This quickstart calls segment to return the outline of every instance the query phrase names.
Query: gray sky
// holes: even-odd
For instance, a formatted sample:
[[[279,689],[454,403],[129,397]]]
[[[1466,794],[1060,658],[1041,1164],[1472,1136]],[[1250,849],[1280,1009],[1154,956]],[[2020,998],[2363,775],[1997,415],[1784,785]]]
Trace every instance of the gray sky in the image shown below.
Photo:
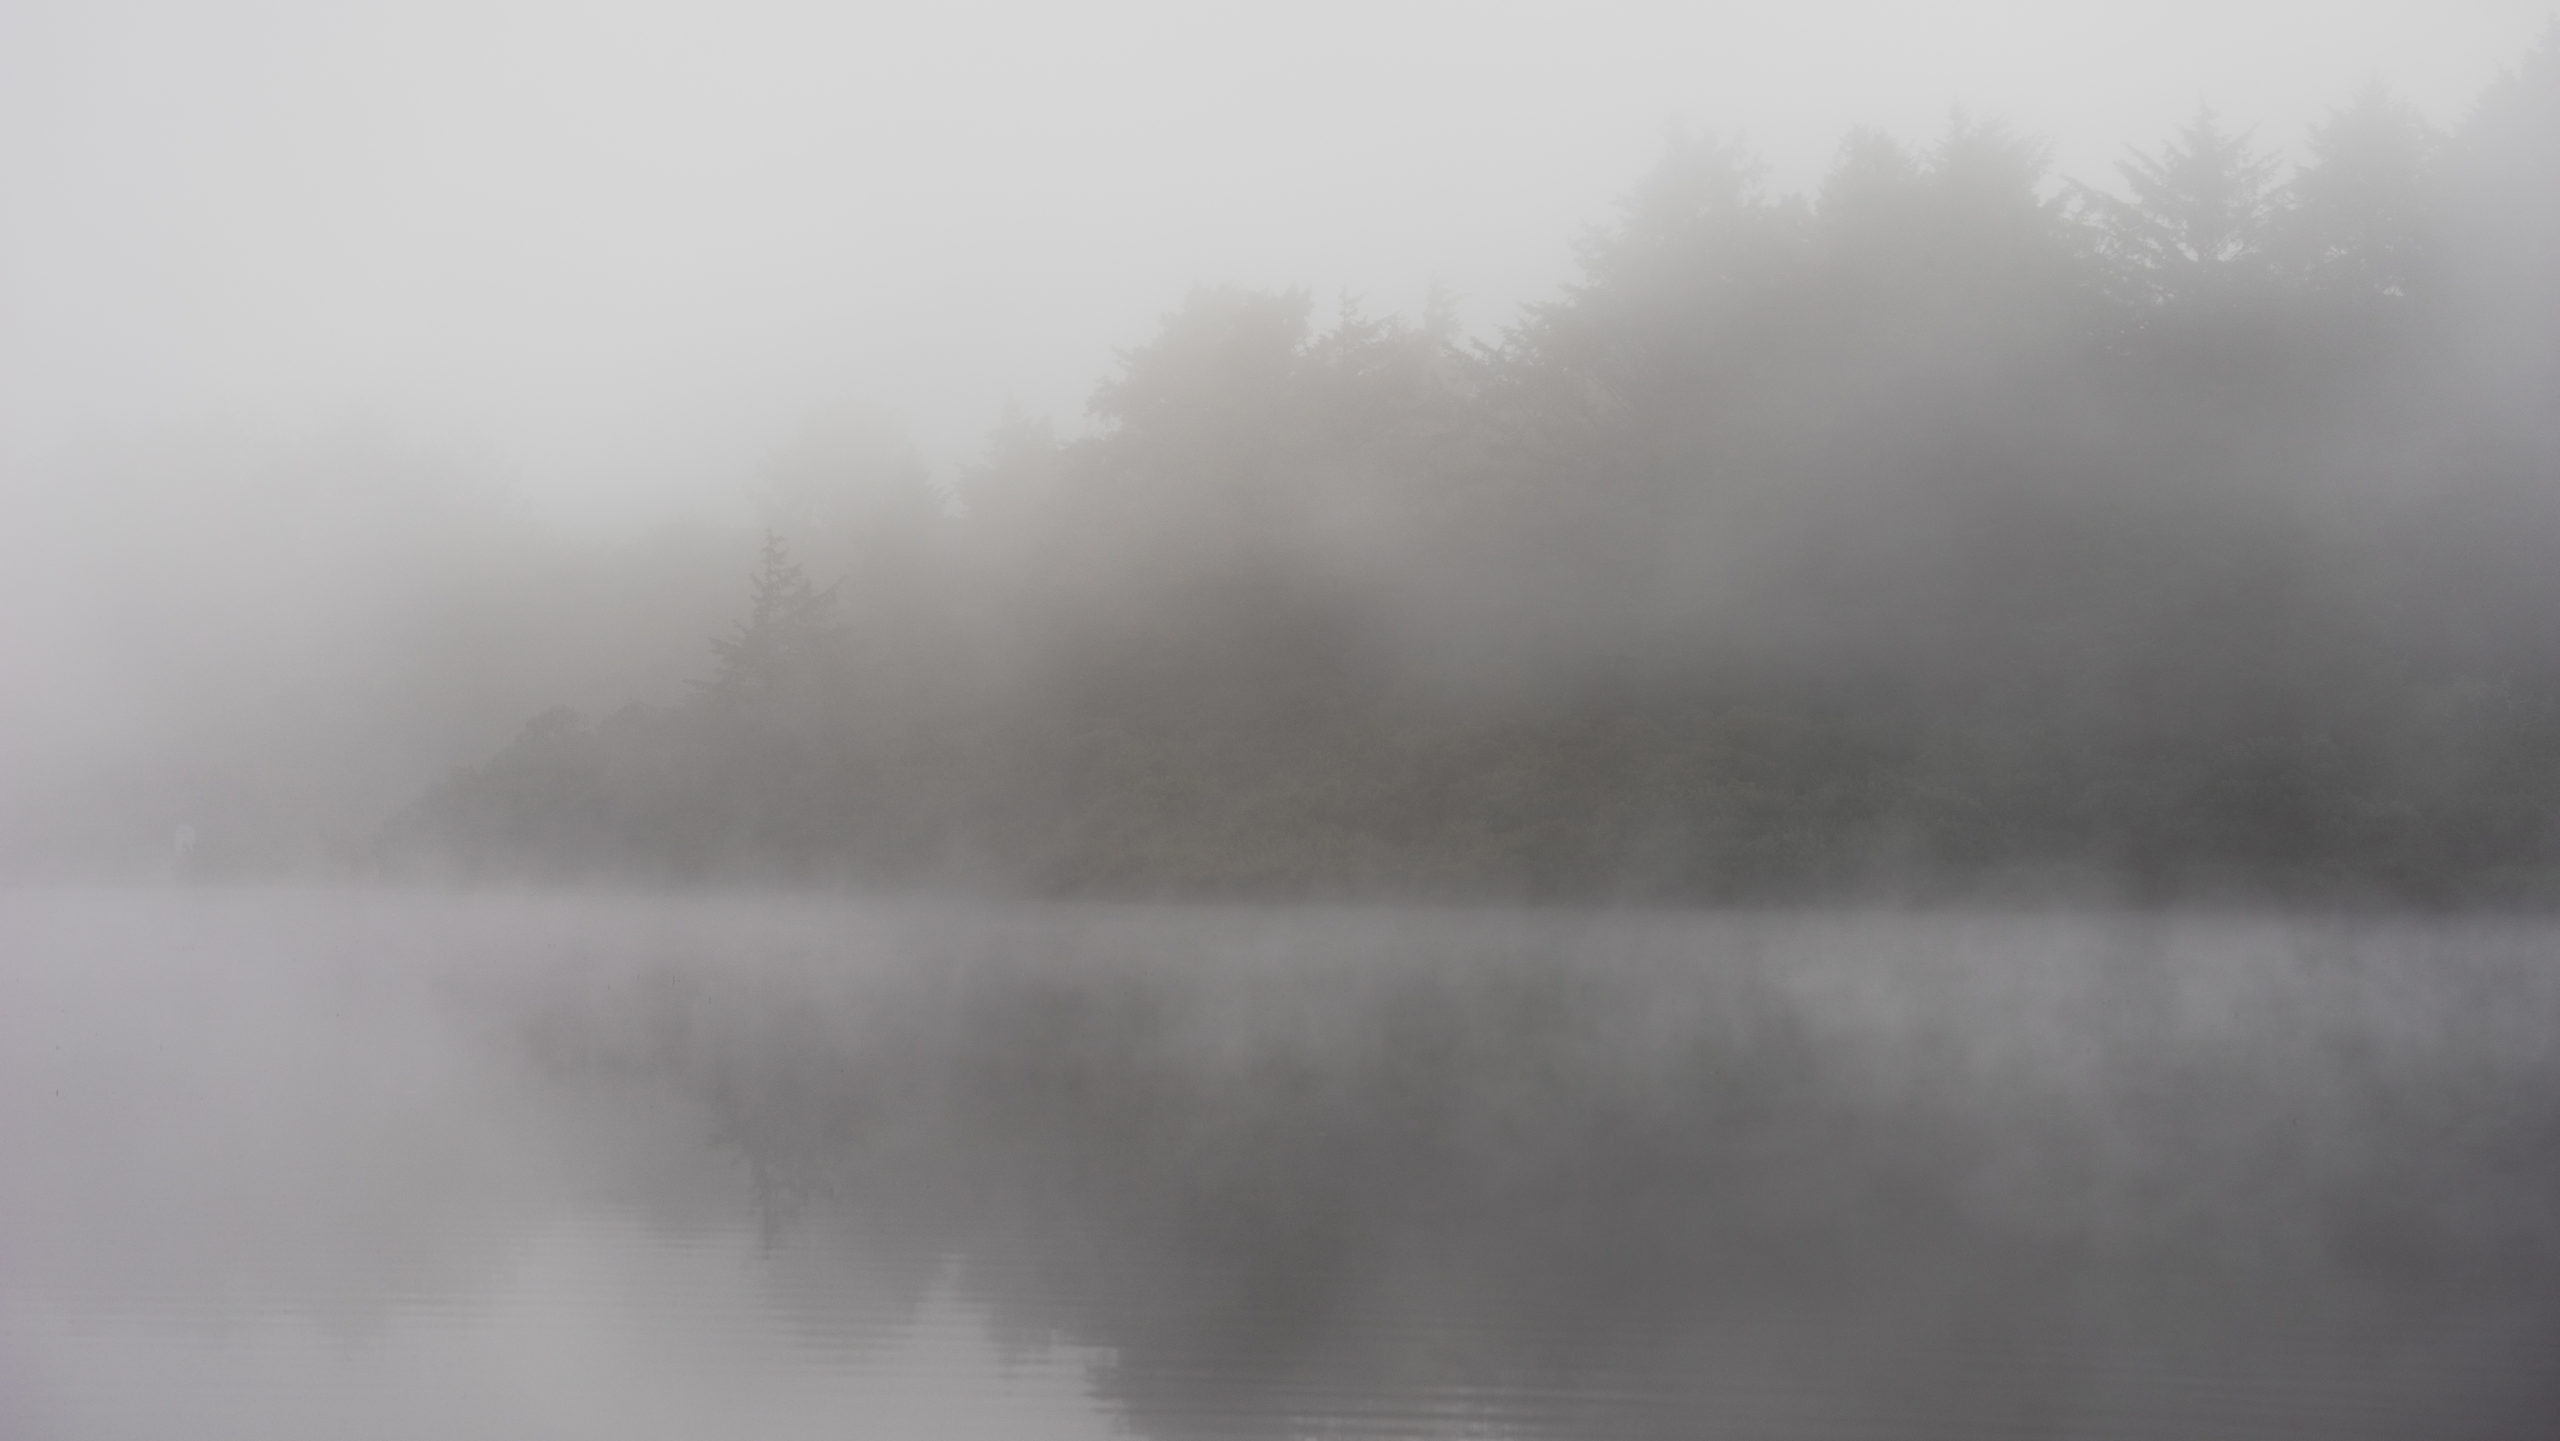
[[[828,5],[760,0],[0,0],[0,460],[14,486],[42,486],[61,455],[149,424],[291,433],[355,422],[483,455],[563,514],[630,517],[729,488],[811,411],[852,400],[901,410],[938,463],[966,457],[1008,397],[1073,427],[1099,370],[1196,281],[1299,284],[1405,310],[1442,282],[1485,330],[1568,276],[1571,244],[1650,162],[1667,123],[1745,136],[1783,189],[1810,184],[1852,123],[1925,140],[1956,104],[2049,137],[2064,173],[2102,179],[2126,142],[2152,143],[2201,100],[2289,147],[2309,120],[2376,75],[2443,122],[2538,36],[2554,0],[2010,0],[1528,4],[1363,0],[1232,5],[1193,0]]]

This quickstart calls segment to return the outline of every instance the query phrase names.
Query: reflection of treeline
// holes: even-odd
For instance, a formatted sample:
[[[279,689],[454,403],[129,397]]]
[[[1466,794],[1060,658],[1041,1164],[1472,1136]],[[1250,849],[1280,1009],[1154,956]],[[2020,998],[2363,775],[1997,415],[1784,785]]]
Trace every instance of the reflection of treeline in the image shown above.
[[[2124,167],[2120,194],[2052,184],[2035,148],[1993,126],[1959,123],[1924,154],[1858,137],[1811,199],[1767,196],[1730,149],[1683,140],[1583,252],[1580,280],[1487,347],[1462,346],[1441,316],[1314,325],[1303,295],[1201,290],[1095,396],[1096,433],[1065,444],[1012,424],[949,498],[909,471],[813,452],[786,467],[778,544],[714,676],[685,704],[587,722],[558,714],[413,806],[383,836],[388,861],[483,871],[987,882],[1042,891],[1706,896],[2020,884],[2455,898],[2547,891],[2560,861],[2560,243],[2560,45],[2547,44],[2445,136],[2376,91],[2333,115],[2289,177],[2209,115]]]
[[[743,1163],[773,1240],[849,1238],[885,1295],[914,1301],[946,1267],[1009,1336],[1098,1351],[1098,1387],[1142,1435],[1333,1434],[1300,1414],[1481,1391],[1534,1435],[2206,1434],[2277,1414],[2315,1435],[2539,1434],[2555,1400],[2548,1358],[2560,1235],[2551,1207],[2549,1004],[2535,931],[2215,922],[2094,924],[1905,915],[1697,919],[1194,909],[956,919],[877,911],[760,917],[761,934],[636,942],[676,962],[617,981],[548,970],[520,984],[566,987],[531,1028],[553,1072],[629,1086],[657,1113],[701,1114],[720,1148]]]

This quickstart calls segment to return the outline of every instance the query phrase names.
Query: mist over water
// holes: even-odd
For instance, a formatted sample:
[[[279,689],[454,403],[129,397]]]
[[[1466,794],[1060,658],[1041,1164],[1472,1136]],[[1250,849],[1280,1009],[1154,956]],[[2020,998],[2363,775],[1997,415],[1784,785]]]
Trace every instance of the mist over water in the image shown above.
[[[5,1405],[12,1435],[809,1435],[905,1428],[951,1435],[2118,1436],[2526,1436],[2560,1414],[2553,933],[2547,923],[2007,914],[1594,915],[1386,910],[1073,908],[267,893],[14,897],[5,910]]]
[[[0,6],[0,1439],[438,1437],[2043,1437],[2533,1438],[2560,1434],[2560,33],[2544,0],[1611,4],[965,5],[31,0]]]

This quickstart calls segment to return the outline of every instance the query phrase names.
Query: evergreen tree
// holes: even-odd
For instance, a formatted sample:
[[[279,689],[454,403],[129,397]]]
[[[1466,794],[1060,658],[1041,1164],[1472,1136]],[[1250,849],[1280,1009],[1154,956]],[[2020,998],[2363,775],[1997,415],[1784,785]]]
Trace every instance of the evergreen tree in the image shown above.
[[[2151,302],[2208,303],[2224,300],[2262,269],[2269,227],[2278,203],[2277,160],[2253,150],[2248,133],[2231,131],[2208,109],[2199,111],[2157,155],[2133,154],[2118,169],[2131,195],[2129,199],[2083,188],[2081,193],[2098,224],[2103,245],[2134,295]]]
[[[2560,422],[2550,401],[2560,383],[2560,235],[2560,21],[2555,23],[2517,69],[2492,86],[2455,134],[2444,155],[2450,221],[2445,271],[2449,290],[2459,293],[2475,345],[2474,371],[2504,413],[2539,431],[2545,455],[2560,447]]]
[[[2433,266],[2435,245],[2430,189],[2439,138],[2417,113],[2376,83],[2317,128],[2310,137],[2311,164],[2287,187],[2288,206],[2280,224],[2280,247],[2288,266],[2316,284],[2348,293],[2402,297],[2426,286]]]
[[[806,683],[830,654],[838,626],[833,611],[834,587],[821,590],[812,584],[780,535],[769,531],[764,538],[758,567],[750,582],[750,613],[725,637],[712,641],[721,669],[704,690],[717,701],[732,702],[775,699]]]

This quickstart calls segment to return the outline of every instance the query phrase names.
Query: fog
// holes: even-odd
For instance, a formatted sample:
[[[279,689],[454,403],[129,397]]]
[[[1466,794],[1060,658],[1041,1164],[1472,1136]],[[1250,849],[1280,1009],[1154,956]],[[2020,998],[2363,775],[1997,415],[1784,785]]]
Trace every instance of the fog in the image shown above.
[[[1505,912],[1052,908],[246,892],[13,897],[0,912],[0,1200],[0,1418],[19,1436],[812,1435],[905,1428],[956,1436],[1504,1435],[2535,1436],[2560,1402],[2555,1370],[2550,929],[2547,925],[1938,915],[1607,916]]]
[[[972,9],[862,18],[788,10],[35,6],[8,15],[0,389],[8,713],[0,852],[13,872],[99,874],[377,870],[429,831],[437,867],[1074,890],[1728,892],[2054,859],[2072,888],[2338,885],[2515,891],[2548,858],[2533,822],[2487,811],[2541,744],[2535,529],[2548,519],[2547,17],[2533,6],[1901,7],[1306,12]],[[827,735],[829,775],[824,819],[669,802],[652,779],[760,744],[663,717],[587,798],[653,820],[654,841],[511,811],[541,846],[463,838],[429,793],[543,715],[695,705],[770,529],[850,628],[791,724]],[[2216,222],[2132,181],[2202,122],[2243,188],[2209,296],[2143,228]],[[2180,836],[2231,827],[2193,795],[2144,822],[2090,791],[2326,788],[2336,804],[2242,856]],[[1136,771],[1176,791],[1266,792],[1288,815],[1209,806],[1219,843],[1129,800]],[[1804,766],[1867,794],[1763,864],[1769,809],[1815,816]],[[1528,769],[1519,816],[1432,777]],[[2369,830],[2415,812],[2436,833],[2378,873]],[[1341,788],[1422,793],[1327,819],[1299,802]],[[1467,829],[1575,833],[1496,864]],[[1984,795],[1983,767],[2008,778],[2071,771],[2037,800]],[[1981,815],[1994,840],[1950,840],[1929,795]],[[1247,696],[1260,687],[1333,719],[1311,731]],[[1241,732],[1268,721],[1317,747],[1292,758]]]
[[[2558,1435],[2560,713],[2560,26],[2546,4],[1459,6],[328,6],[20,3],[0,11],[0,1436],[1520,1436]]]
[[[1923,143],[1959,105],[2052,140],[2062,172],[2091,179],[2207,102],[2289,150],[2325,108],[2376,76],[2444,124],[2529,45],[2550,8],[2533,0],[2337,4],[1900,4],[1184,6],[979,4],[851,11],[812,5],[487,5],[119,4],[15,4],[0,22],[0,173],[7,177],[0,410],[16,467],[146,421],[187,420],[297,433],[352,417],[486,452],[546,501],[585,518],[719,494],[807,411],[854,397],[907,415],[936,465],[963,462],[1008,398],[1071,425],[1109,357],[1196,282],[1304,287],[1407,310],[1443,284],[1484,332],[1565,279],[1571,240],[1640,175],[1666,123],[1745,137],[1788,189],[1816,184],[1852,125]]]

